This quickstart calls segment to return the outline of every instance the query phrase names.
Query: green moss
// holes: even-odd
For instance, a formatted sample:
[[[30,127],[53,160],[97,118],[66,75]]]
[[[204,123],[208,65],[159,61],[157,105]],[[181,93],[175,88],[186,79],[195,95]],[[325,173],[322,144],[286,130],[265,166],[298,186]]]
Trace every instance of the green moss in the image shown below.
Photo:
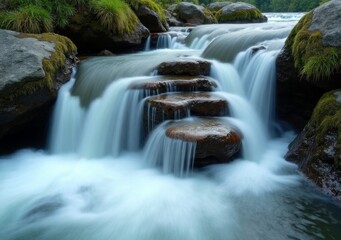
[[[53,80],[57,71],[61,69],[65,66],[66,56],[69,54],[78,52],[76,47],[71,40],[66,37],[52,33],[45,33],[41,34],[21,34],[16,37],[25,38],[29,37],[31,38],[35,38],[40,41],[51,42],[55,44],[55,51],[51,53],[50,57],[42,60],[43,68],[46,76],[42,79],[38,79],[34,81],[30,81],[24,84],[19,88],[15,91],[15,95],[10,96],[12,99],[20,96],[24,96],[35,92],[41,89],[45,88],[52,89],[54,85]]]
[[[134,13],[126,3],[120,0],[90,0],[90,7],[95,14],[99,20],[101,25],[105,27],[109,30],[113,30],[115,33],[119,34],[132,33],[135,29],[138,23],[138,19]]]
[[[337,133],[337,139],[336,152],[334,156],[334,164],[337,168],[341,167],[339,157],[341,154],[341,104],[336,99],[335,91],[325,93],[318,103],[314,110],[312,117],[313,122],[317,128],[316,143],[317,141],[318,146],[324,146],[326,143],[325,136],[329,133],[333,132]]]
[[[125,0],[131,7],[134,11],[137,11],[140,6],[146,6],[155,12],[159,15],[163,24],[166,24],[166,17],[163,8],[156,2],[152,0]]]
[[[339,71],[341,66],[341,50],[334,47],[324,47],[322,43],[322,34],[318,31],[310,32],[308,29],[312,22],[313,12],[310,12],[303,17],[294,28],[291,32],[285,44],[286,48],[291,50],[292,54],[294,58],[295,67],[299,70],[301,74],[307,77],[307,79],[315,81],[320,80],[325,78],[329,78],[335,73]]]
[[[232,12],[228,14],[223,14],[223,11],[221,10],[216,13],[216,16],[215,16],[219,23],[220,22],[229,22],[238,21],[253,20],[262,19],[263,17],[262,13],[257,9],[241,9]]]

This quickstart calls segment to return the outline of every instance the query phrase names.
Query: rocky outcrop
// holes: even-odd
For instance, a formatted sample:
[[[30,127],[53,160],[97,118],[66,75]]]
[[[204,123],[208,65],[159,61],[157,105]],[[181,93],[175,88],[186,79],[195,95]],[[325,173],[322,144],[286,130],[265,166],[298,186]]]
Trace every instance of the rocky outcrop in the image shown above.
[[[190,92],[186,93],[185,92],[181,93],[168,93],[151,97],[150,97],[145,101],[144,110],[144,123],[145,129],[148,133],[156,126],[162,122],[166,120],[173,119],[181,119],[190,116],[226,116],[228,113],[228,105],[226,99],[219,96],[213,93],[203,92]]]
[[[319,102],[314,110],[313,115],[304,129],[289,146],[289,150],[285,157],[289,160],[297,163],[302,171],[311,179],[316,183],[326,192],[336,197],[341,200],[341,124],[341,90],[335,90],[324,95]]]
[[[211,164],[228,162],[231,161],[232,157],[238,153],[241,147],[241,142],[242,136],[227,122],[220,120],[211,118],[205,119],[201,118],[194,121],[182,121],[174,123],[167,127],[166,132],[166,136],[173,139],[177,139],[186,142],[196,142],[196,149],[194,163],[194,167],[202,167]]]
[[[211,63],[207,61],[196,59],[191,59],[181,58],[178,60],[169,61],[161,63],[157,68],[157,71],[159,75],[188,75],[192,76],[201,75],[209,75],[210,73]]]
[[[341,27],[338,23],[341,19],[341,1],[333,0],[317,8],[304,16],[294,28],[290,34],[281,53],[277,59],[277,108],[279,118],[287,122],[296,129],[301,130],[307,122],[319,98],[326,92],[341,87],[341,83],[339,80],[341,77],[341,47],[340,43],[341,35]]]
[[[68,39],[56,34],[49,33],[36,35],[34,34],[21,34],[10,31],[0,30],[0,48],[2,51],[0,58],[0,137],[1,152],[9,151],[21,144],[28,145],[41,143],[47,139],[39,139],[40,135],[46,134],[48,119],[51,109],[51,105],[55,99],[58,90],[62,84],[69,80],[72,67],[75,63],[76,46]]]
[[[254,6],[250,4],[241,2],[236,2],[238,3],[234,3],[228,4],[220,9],[221,10],[217,11],[215,15],[218,22],[221,23],[251,23],[266,22],[267,18]]]
[[[168,31],[168,26],[166,22],[164,21],[162,21],[161,17],[154,11],[147,6],[143,5],[141,5],[136,12],[137,17],[138,17],[141,22],[151,33],[160,32],[164,32]]]
[[[176,18],[181,21],[188,24],[198,25],[199,24],[207,24],[214,23],[217,21],[216,20],[210,11],[205,8],[206,7],[196,5],[192,3],[186,2],[182,2],[178,4],[177,4],[173,11],[176,14]]]
[[[70,18],[70,21],[68,25],[57,32],[68,37],[77,45],[79,52],[89,54],[97,53],[105,49],[106,49],[114,53],[129,52],[135,51],[143,49],[145,40],[149,35],[149,31],[140,21],[132,32],[119,34],[100,24],[95,16],[90,12],[85,11],[76,14]]]

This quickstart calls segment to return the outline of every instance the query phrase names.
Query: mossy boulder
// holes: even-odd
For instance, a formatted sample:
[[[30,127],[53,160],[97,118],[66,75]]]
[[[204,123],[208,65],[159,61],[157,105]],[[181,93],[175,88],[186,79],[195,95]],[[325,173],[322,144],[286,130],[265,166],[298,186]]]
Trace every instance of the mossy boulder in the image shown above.
[[[168,31],[169,25],[168,27],[165,14],[162,19],[157,13],[148,7],[142,5],[137,9],[136,14],[139,19],[144,26],[151,32],[153,33],[158,32],[164,32]]]
[[[179,20],[187,24],[191,24],[195,25],[202,24],[208,24],[215,23],[216,21],[215,17],[213,15],[209,10],[202,6],[187,2],[182,2],[178,4],[177,4],[173,11],[173,12],[177,18]]]
[[[325,191],[341,200],[341,124],[341,89],[329,92],[323,95],[314,110],[311,118],[303,130],[290,145],[288,153],[286,155],[286,159],[297,163],[302,171]]]
[[[229,2],[228,1],[224,2],[214,2],[207,5],[207,9],[211,11],[213,13],[215,13],[222,9],[224,7],[232,3],[233,2]]]
[[[58,90],[63,83],[70,79],[71,69],[74,65],[76,61],[75,55],[77,50],[75,45],[67,38],[53,33],[37,34],[22,34],[10,31],[0,30],[0,48],[2,52],[0,59],[0,140],[2,148],[0,151],[10,150],[6,146],[16,147],[22,140],[33,145],[35,137],[43,133],[48,123],[48,116],[52,108],[52,104],[56,97]],[[28,138],[24,133],[31,134]]]
[[[251,23],[266,22],[267,18],[263,15],[259,9],[254,6],[250,4],[241,2],[237,2],[237,3],[228,4],[216,12],[215,16],[218,22],[221,23]]]
[[[59,33],[68,37],[76,44],[80,53],[89,54],[94,54],[106,49],[114,53],[130,52],[143,49],[145,39],[149,36],[149,30],[139,21],[135,15],[137,22],[132,31],[119,33],[112,28],[108,28],[99,22],[95,14],[90,11],[85,10],[79,12],[71,17],[68,25],[63,28],[58,30]]]
[[[339,24],[341,20],[341,1],[334,0],[324,4],[305,15],[293,29],[287,39],[284,47],[277,59],[277,106],[279,118],[286,120],[293,126],[300,130],[307,122],[318,99],[326,92],[341,87],[341,25]]]

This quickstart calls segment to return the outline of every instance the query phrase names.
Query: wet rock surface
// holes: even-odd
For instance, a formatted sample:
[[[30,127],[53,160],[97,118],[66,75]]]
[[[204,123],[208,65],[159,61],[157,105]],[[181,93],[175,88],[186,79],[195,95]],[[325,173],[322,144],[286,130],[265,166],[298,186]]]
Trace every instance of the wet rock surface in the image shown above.
[[[195,167],[202,167],[211,164],[228,162],[231,161],[232,157],[238,153],[241,147],[241,141],[242,137],[235,129],[232,125],[225,121],[214,118],[200,118],[193,121],[181,121],[170,124],[167,128],[166,132],[166,136],[170,138],[190,142],[196,142],[196,150],[194,164]]]
[[[209,75],[210,73],[211,63],[207,61],[195,59],[183,59],[185,58],[177,60],[164,62],[160,64],[157,68],[157,70],[158,74],[163,75],[188,75],[192,76],[201,75]]]
[[[143,5],[141,5],[136,12],[137,17],[138,17],[141,22],[151,33],[158,32],[165,32],[168,30],[168,26],[162,22],[162,21],[159,15],[154,11],[148,7]]]
[[[327,193],[341,200],[341,147],[341,139],[340,137],[341,127],[340,123],[341,119],[341,105],[339,97],[340,97],[341,91],[337,90],[328,93],[323,96],[314,110],[312,117],[304,129],[289,146],[289,150],[285,157],[288,160],[297,163],[301,171],[307,175],[311,179]]]
[[[192,3],[186,2],[182,2],[178,4],[173,8],[173,11],[176,15],[177,18],[184,23],[197,25],[198,24],[206,24],[215,23],[216,21],[209,11],[208,11],[202,6],[196,5]],[[172,7],[171,9],[168,10],[172,10]]]
[[[146,90],[150,91],[154,93],[162,93],[174,91],[188,92],[193,91],[211,91],[217,87],[216,81],[210,77],[200,76],[159,76],[140,81],[133,84],[128,88],[132,89],[141,90]]]
[[[156,126],[160,123],[166,120],[173,119],[179,119],[184,118],[190,116],[224,116],[228,114],[228,105],[227,100],[213,93],[201,92],[190,92],[188,93],[170,93],[154,96],[149,98],[145,101],[144,110],[144,115],[145,129],[148,129],[148,133]]]

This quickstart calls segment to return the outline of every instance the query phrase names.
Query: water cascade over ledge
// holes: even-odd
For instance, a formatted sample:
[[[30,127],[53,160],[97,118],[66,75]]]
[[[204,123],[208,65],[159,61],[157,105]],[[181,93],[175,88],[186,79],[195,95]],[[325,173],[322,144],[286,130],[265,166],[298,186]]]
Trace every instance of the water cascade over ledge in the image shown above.
[[[2,156],[0,163],[0,240],[111,240],[176,240],[323,239],[336,239],[341,236],[341,207],[323,195],[302,176],[297,171],[297,166],[282,159],[288,144],[293,139],[293,132],[282,132],[280,137],[273,137],[275,89],[275,60],[295,22],[290,18],[282,24],[281,15],[274,15],[275,22],[256,24],[231,24],[198,26],[189,33],[187,29],[176,28],[177,36],[165,35],[167,43],[161,43],[168,48],[153,50],[147,46],[144,52],[128,55],[92,58],[82,62],[70,81],[60,89],[51,126],[50,145],[48,150],[21,150],[9,156]],[[167,61],[175,61],[180,58],[210,61],[211,69],[209,76],[159,76],[155,70],[160,63]],[[226,151],[234,151],[225,163],[208,165],[207,161],[215,161],[214,154],[225,157]],[[229,147],[222,151],[213,147],[229,138]],[[210,109],[209,113],[203,111],[203,107]],[[203,149],[211,144],[213,149]]]

